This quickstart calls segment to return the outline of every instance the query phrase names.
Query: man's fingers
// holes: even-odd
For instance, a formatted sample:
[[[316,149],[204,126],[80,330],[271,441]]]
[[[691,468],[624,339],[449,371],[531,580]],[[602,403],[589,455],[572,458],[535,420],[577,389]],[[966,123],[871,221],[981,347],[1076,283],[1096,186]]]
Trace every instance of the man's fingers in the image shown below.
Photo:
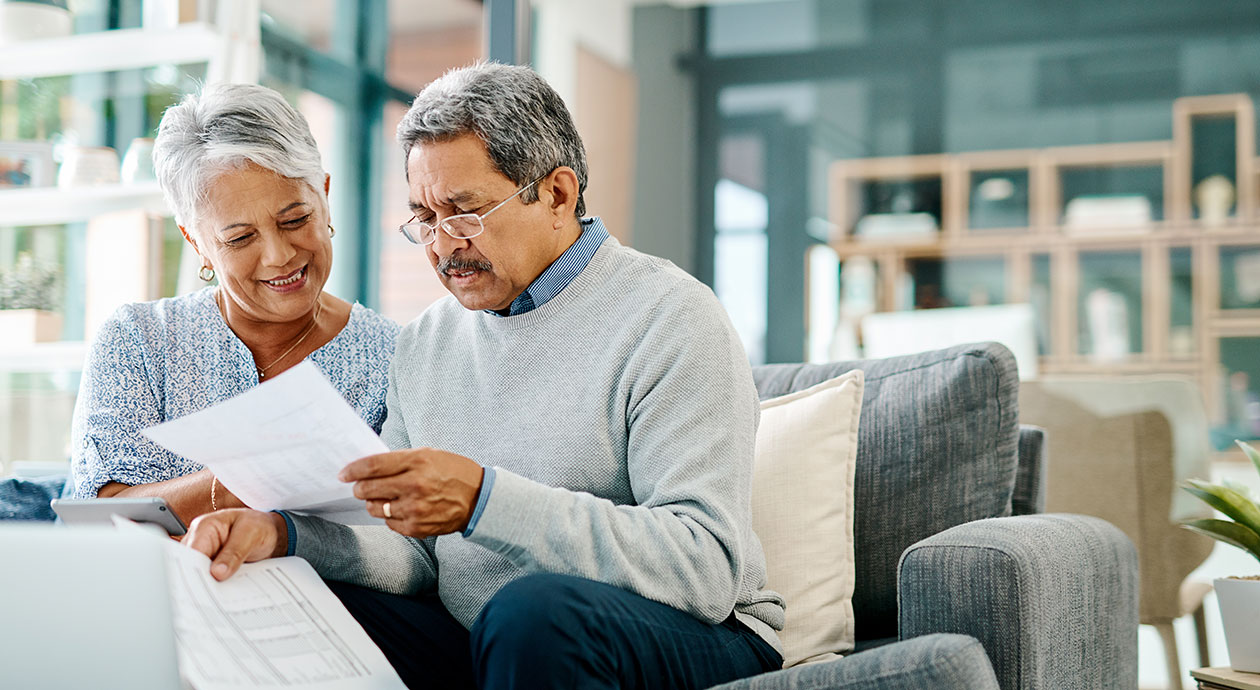
[[[382,501],[396,499],[402,495],[400,483],[393,477],[366,479],[356,482],[353,488],[354,497],[366,500],[375,500]]]
[[[338,479],[343,482],[356,482],[361,480],[395,475],[406,470],[405,454],[398,452],[389,452],[361,458],[345,466],[338,475]]]
[[[245,560],[247,552],[234,541],[229,541],[213,560],[211,567],[211,574],[217,580],[222,581],[227,579],[236,572]]]
[[[262,559],[272,555],[277,537],[273,532],[282,528],[274,524],[273,515],[245,509],[228,509],[204,515],[194,520],[184,540],[185,544],[211,558],[211,574],[217,580],[225,580],[233,575],[245,561]]]
[[[224,521],[224,519],[211,513],[196,519],[190,526],[188,531],[181,541],[185,545],[211,558],[218,553],[230,528],[230,523]]]

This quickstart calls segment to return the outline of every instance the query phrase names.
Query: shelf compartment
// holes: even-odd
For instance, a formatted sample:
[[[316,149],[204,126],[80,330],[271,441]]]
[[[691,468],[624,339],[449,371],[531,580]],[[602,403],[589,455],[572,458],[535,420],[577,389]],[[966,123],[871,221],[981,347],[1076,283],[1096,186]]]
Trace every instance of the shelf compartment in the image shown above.
[[[959,154],[955,157],[951,174],[958,182],[950,187],[960,195],[947,201],[947,211],[955,214],[948,223],[968,234],[1021,234],[1040,224],[1036,211],[1044,188],[1043,169],[1035,163],[1040,157],[1038,150],[1005,150]]]
[[[1220,283],[1220,298],[1217,305],[1221,312],[1236,313],[1240,311],[1252,311],[1260,314],[1260,246],[1238,246],[1226,245],[1218,248],[1218,272]]]
[[[949,307],[984,306],[1007,303],[1007,272],[1006,257],[1002,255],[950,255],[942,257],[912,257],[906,259],[905,270],[913,284],[913,308],[918,309]]]
[[[832,191],[829,211],[832,222],[842,236],[831,239],[861,242],[895,243],[933,241],[943,234],[953,234],[957,229],[951,224],[952,216],[945,207],[947,198],[957,193],[952,189],[956,179],[947,173],[947,157],[939,155],[837,161],[831,164],[829,186]]]
[[[1174,220],[1199,219],[1201,215],[1194,190],[1210,174],[1224,174],[1234,188],[1235,200],[1227,216],[1234,218],[1255,218],[1257,211],[1255,109],[1247,93],[1178,98],[1173,105],[1173,139],[1177,164],[1174,169],[1172,216]]]
[[[1098,364],[1110,364],[1141,356],[1144,351],[1143,311],[1144,293],[1144,263],[1141,251],[1081,251],[1077,260],[1078,287],[1076,303],[1077,309],[1077,353]]]
[[[1260,438],[1260,336],[1220,337],[1217,346],[1217,370],[1211,373],[1215,395],[1209,404],[1212,424],[1211,435],[1213,445],[1217,451],[1229,450],[1235,439],[1254,441]]]
[[[1172,162],[1173,148],[1170,142],[1136,142],[1129,143],[1050,148],[1044,151],[1044,164],[1046,171],[1045,209],[1042,220],[1061,226],[1066,234],[1147,234],[1169,215],[1168,205],[1172,187]],[[1149,213],[1144,220],[1137,199],[1130,201],[1130,209],[1118,208],[1117,213],[1131,213],[1131,219],[1119,223],[1106,221],[1102,216],[1094,223],[1086,217],[1074,220],[1068,212],[1073,201],[1081,208],[1088,204],[1105,209],[1108,204],[1104,200],[1086,197],[1120,195],[1145,198],[1149,204]]]
[[[1167,297],[1168,311],[1167,316],[1166,353],[1170,359],[1191,359],[1197,356],[1200,324],[1196,323],[1195,314],[1195,302],[1198,290],[1194,273],[1194,249],[1188,246],[1169,247],[1167,254]]]

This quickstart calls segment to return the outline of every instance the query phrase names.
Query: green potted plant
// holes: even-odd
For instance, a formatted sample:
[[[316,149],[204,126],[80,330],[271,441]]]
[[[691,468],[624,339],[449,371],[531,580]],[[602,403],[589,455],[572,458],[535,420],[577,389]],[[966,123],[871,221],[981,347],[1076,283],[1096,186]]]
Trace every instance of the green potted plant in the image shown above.
[[[1233,482],[1217,484],[1191,479],[1182,487],[1230,519],[1199,519],[1182,521],[1184,527],[1239,548],[1260,560],[1260,506],[1251,497],[1248,489]],[[1237,671],[1260,673],[1260,631],[1256,624],[1260,619],[1260,575],[1216,579],[1214,583],[1223,622],[1231,667]],[[1236,442],[1260,472],[1260,452],[1241,441]]]
[[[0,271],[0,345],[17,345],[60,340],[62,328],[61,315],[55,312],[58,303],[60,276],[56,268],[38,263],[28,254],[20,254],[13,269]]]

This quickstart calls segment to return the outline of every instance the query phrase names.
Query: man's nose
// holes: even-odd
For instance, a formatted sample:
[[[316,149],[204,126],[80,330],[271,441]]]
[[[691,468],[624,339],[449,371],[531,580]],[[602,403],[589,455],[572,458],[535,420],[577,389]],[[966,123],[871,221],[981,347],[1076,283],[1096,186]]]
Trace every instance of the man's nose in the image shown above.
[[[469,243],[469,239],[456,238],[450,235],[440,223],[438,227],[435,231],[435,237],[432,247],[434,252],[441,257],[449,256],[458,250],[467,247]]]

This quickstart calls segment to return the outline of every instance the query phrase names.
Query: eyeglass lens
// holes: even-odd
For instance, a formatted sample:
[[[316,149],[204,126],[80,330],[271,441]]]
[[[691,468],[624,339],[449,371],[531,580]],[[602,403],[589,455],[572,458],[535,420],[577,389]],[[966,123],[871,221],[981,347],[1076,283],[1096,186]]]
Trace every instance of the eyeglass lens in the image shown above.
[[[405,226],[409,235],[419,235],[420,244],[428,244],[434,241],[439,223],[444,231],[456,238],[462,239],[474,237],[480,234],[484,229],[481,221],[476,215],[462,214],[445,219],[436,224],[427,223],[420,221],[416,221]]]

